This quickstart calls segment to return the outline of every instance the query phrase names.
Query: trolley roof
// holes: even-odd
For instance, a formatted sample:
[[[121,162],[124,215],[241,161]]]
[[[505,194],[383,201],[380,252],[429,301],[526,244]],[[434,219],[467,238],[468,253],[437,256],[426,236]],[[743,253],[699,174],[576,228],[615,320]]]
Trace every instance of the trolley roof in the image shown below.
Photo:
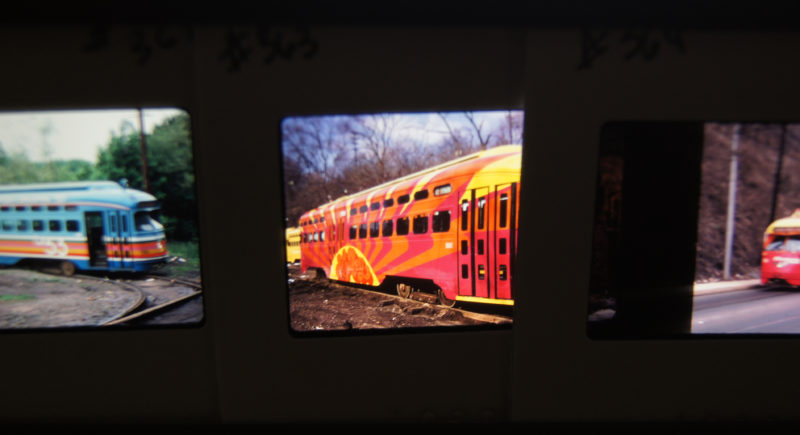
[[[506,153],[521,152],[522,145],[503,145],[474,153],[410,174],[352,194],[339,197],[322,205],[316,207],[312,210],[317,210],[338,203],[363,196],[386,188],[393,185],[400,184],[407,181],[417,179],[444,169],[458,166],[484,157],[488,157]]]
[[[124,187],[118,183],[111,181],[86,181],[82,182],[62,182],[8,185],[0,186],[0,203],[5,205],[26,204],[36,204],[40,205],[86,202],[111,204],[128,208],[132,208],[143,202],[152,202],[154,208],[156,199],[153,195],[139,190]]]
[[[800,233],[800,209],[796,209],[789,217],[782,218],[775,221],[768,226],[765,232],[769,234],[776,233],[788,233],[786,232],[796,233]]]

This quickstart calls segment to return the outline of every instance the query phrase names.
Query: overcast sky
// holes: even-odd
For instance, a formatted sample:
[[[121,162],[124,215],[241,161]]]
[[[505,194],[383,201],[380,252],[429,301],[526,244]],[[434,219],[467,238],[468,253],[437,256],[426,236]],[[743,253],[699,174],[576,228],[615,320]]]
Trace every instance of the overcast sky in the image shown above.
[[[45,111],[0,112],[0,146],[8,154],[24,152],[31,161],[48,161],[48,149],[50,160],[68,159],[80,159],[95,162],[99,148],[108,144],[113,132],[119,134],[122,123],[127,120],[138,130],[138,113],[136,109],[122,110]],[[144,126],[147,133],[151,133],[154,126],[168,118],[184,112],[178,109],[144,109]]]

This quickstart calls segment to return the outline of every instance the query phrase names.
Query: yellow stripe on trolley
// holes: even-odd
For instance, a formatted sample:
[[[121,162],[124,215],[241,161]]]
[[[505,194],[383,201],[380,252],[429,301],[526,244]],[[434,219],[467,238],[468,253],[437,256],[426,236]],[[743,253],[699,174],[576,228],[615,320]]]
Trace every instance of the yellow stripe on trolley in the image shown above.
[[[507,305],[509,306],[514,305],[514,301],[509,299],[495,299],[478,297],[466,296],[461,296],[457,295],[456,298],[457,301],[470,302],[486,303],[502,305]]]

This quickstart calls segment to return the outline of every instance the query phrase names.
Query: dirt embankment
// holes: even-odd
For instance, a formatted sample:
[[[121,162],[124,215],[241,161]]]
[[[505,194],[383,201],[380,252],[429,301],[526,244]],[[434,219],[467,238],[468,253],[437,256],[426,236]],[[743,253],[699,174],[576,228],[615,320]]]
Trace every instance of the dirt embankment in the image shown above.
[[[298,266],[289,266],[289,280],[288,280],[291,328],[296,332],[326,331],[370,330],[394,328],[418,328],[492,325],[510,324],[511,318],[494,314],[477,313],[454,308],[448,308],[436,303],[436,298],[432,295],[421,293],[413,293],[411,298],[404,298],[391,294],[347,286],[312,277],[301,272]]]

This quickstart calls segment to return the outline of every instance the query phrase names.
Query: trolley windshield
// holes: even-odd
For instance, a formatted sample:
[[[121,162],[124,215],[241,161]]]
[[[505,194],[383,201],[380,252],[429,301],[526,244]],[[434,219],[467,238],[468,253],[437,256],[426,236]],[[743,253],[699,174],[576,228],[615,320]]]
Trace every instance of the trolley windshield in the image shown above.
[[[773,251],[796,252],[800,252],[800,235],[792,235],[790,236],[776,236],[775,239],[766,246],[765,251]]]
[[[136,230],[141,232],[150,231],[156,231],[163,230],[163,225],[159,222],[158,217],[158,210],[150,210],[148,211],[140,211],[135,213],[134,218]]]

